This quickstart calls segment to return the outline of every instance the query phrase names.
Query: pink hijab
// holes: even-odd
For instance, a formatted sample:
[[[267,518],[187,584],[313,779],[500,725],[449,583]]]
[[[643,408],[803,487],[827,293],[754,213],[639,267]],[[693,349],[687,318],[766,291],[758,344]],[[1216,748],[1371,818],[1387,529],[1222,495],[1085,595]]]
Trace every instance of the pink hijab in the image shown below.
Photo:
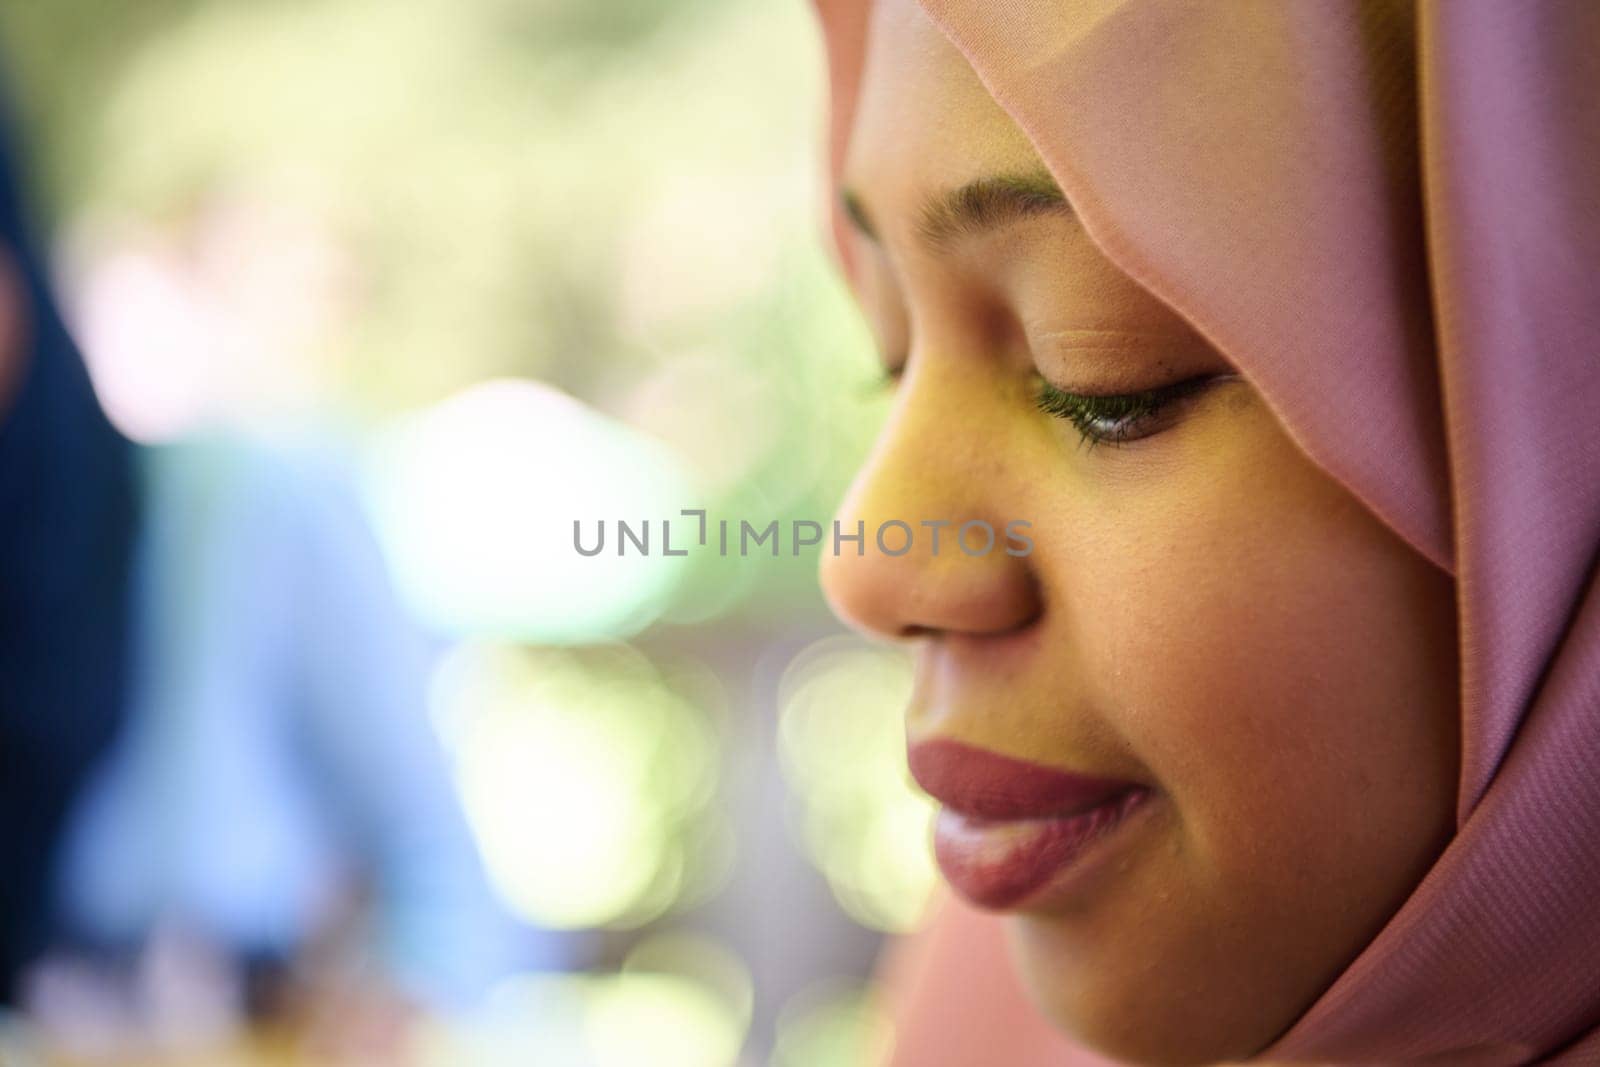
[[[1600,539],[1600,4],[1592,0],[1259,0],[922,0],[927,10],[1030,139],[1107,257],[1202,331],[1253,382],[1303,450],[1416,549],[1458,580],[1463,746],[1455,838],[1385,929],[1260,1060],[1600,1063],[1600,588],[1594,576]],[[893,963],[908,1065],[1089,1063],[1017,1006],[1021,994],[997,947],[998,921],[957,910]],[[864,48],[866,0],[817,0],[830,50],[835,164],[849,128]],[[978,1059],[958,1057],[959,1032],[989,1036]],[[939,959],[965,961],[961,983],[941,982]]]

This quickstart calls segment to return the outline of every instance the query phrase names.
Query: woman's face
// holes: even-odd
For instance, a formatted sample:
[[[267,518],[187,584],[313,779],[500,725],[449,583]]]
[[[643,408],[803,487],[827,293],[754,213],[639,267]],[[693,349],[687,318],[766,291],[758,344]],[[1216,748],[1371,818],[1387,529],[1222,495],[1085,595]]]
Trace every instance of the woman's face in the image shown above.
[[[1054,190],[1033,148],[913,0],[879,2],[844,176],[860,296],[890,369],[902,370],[890,419],[837,517],[846,534],[865,522],[865,553],[824,554],[823,585],[836,612],[859,628],[917,644],[916,684],[907,719],[913,773],[944,805],[935,840],[946,875],[975,902],[1009,912],[1020,969],[1039,1006],[1070,1034],[1114,1057],[1147,1062],[1211,1062],[1250,1057],[1290,1025],[1368,942],[1418,882],[1452,832],[1458,752],[1453,584],[1300,452],[1258,394],[1217,351],[1107,261]],[[981,520],[997,529],[1024,520],[1032,552],[970,556],[944,543],[936,554],[923,522]],[[920,535],[902,556],[879,551],[872,532],[896,519]],[[1167,391],[1107,403],[1081,397]]]

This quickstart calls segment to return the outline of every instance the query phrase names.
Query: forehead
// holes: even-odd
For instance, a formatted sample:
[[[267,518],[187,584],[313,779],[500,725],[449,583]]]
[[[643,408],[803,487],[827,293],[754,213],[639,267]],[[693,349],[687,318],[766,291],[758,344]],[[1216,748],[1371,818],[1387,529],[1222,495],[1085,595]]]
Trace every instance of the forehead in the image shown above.
[[[1042,166],[1032,144],[989,93],[966,60],[914,0],[876,0],[870,25],[861,85],[845,156],[844,185],[859,195],[880,226],[891,230],[904,224],[925,196],[995,174],[1032,172]]]

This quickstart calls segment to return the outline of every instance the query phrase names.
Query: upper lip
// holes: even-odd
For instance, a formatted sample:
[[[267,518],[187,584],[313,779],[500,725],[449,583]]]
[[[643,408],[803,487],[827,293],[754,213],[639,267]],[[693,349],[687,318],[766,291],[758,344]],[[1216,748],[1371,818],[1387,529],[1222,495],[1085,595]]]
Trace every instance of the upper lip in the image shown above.
[[[908,750],[909,770],[919,786],[945,806],[968,816],[997,821],[1072,815],[1092,809],[1117,796],[1140,787],[1136,782],[1078,774],[1007,756],[949,738],[937,738],[913,743]]]

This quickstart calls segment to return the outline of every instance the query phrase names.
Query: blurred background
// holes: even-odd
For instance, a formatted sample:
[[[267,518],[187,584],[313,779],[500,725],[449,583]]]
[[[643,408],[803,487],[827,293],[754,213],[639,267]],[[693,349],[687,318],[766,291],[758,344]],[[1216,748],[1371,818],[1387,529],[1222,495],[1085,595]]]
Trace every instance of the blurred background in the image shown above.
[[[840,1067],[878,1062],[893,1040],[869,976],[884,935],[916,927],[934,885],[924,803],[907,784],[900,717],[910,678],[905,659],[843,633],[816,589],[817,546],[790,551],[790,520],[827,521],[886,409],[869,338],[828,258],[820,219],[825,69],[810,9],[799,0],[21,0],[0,6],[0,52],[57,293],[111,422],[133,442],[148,492],[143,538],[162,667],[72,810],[58,891],[76,921],[9,1020],[13,1054],[219,1064],[258,1030],[257,975],[279,976],[278,989],[383,986],[404,1006],[411,1063],[620,1067]],[[780,552],[662,554],[661,523],[687,509],[783,531]],[[620,519],[655,527],[653,554],[580,556],[572,542]],[[310,678],[280,722],[274,671]],[[680,519],[671,538],[689,545],[696,522]],[[472,855],[450,844],[456,811]]]

